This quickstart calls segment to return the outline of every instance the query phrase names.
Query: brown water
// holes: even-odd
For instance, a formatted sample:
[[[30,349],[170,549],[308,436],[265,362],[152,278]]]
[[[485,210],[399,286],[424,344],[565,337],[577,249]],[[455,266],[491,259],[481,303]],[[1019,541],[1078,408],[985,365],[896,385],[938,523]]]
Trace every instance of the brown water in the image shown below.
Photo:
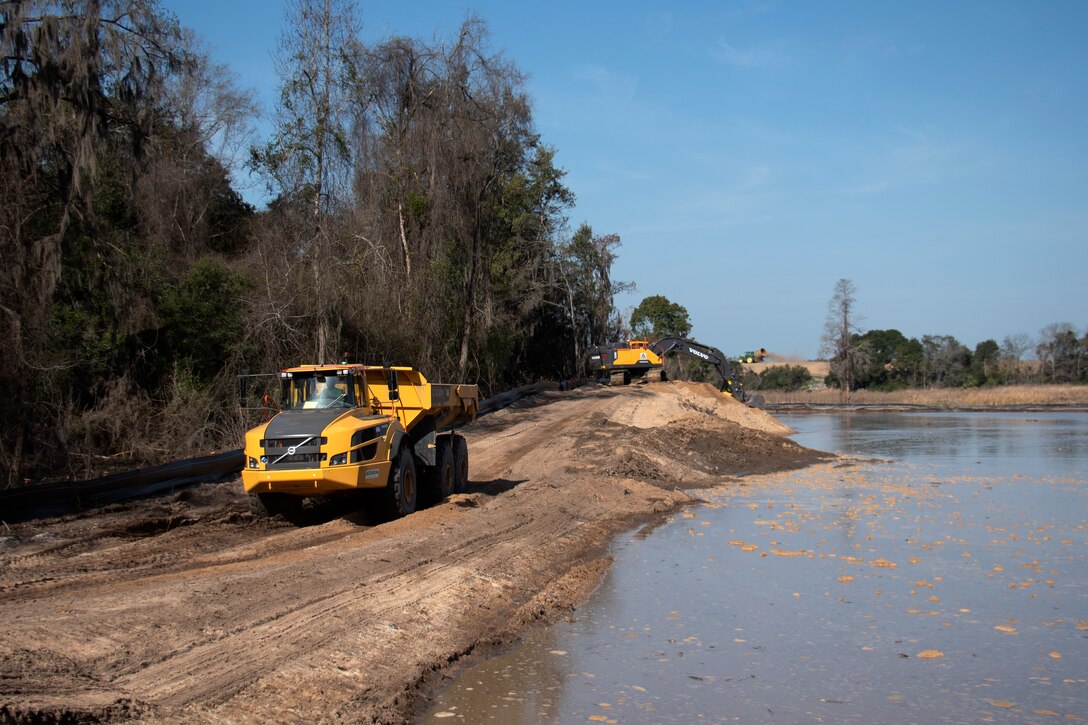
[[[854,461],[767,477],[703,495],[710,503],[677,515],[664,526],[624,537],[614,546],[615,566],[594,596],[568,623],[530,634],[515,650],[467,670],[436,698],[424,720],[518,723],[719,722],[1059,722],[1088,718],[1088,414],[834,414],[787,417],[802,445],[887,461]]]

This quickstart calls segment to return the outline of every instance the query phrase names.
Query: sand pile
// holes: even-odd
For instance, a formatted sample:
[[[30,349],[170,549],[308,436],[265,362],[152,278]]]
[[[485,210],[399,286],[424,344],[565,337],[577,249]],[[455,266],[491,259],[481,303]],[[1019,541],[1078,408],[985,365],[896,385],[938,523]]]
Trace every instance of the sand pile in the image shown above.
[[[722,393],[708,383],[695,383],[683,381],[675,381],[664,384],[650,384],[641,386],[619,399],[615,407],[609,415],[610,422],[646,429],[682,422],[696,423],[707,416],[711,416],[728,420],[748,429],[784,436],[795,432],[774,418],[765,411],[749,407],[731,397]]]

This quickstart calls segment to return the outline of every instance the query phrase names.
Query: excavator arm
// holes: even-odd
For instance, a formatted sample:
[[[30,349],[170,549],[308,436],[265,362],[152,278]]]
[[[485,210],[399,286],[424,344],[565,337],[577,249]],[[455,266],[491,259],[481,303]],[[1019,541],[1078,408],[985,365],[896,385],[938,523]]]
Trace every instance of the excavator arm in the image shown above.
[[[753,404],[752,400],[737,377],[733,366],[725,354],[716,348],[685,338],[668,337],[657,340],[650,346],[663,360],[669,352],[680,352],[702,360],[714,367],[721,377],[722,381],[720,389],[742,402]]]

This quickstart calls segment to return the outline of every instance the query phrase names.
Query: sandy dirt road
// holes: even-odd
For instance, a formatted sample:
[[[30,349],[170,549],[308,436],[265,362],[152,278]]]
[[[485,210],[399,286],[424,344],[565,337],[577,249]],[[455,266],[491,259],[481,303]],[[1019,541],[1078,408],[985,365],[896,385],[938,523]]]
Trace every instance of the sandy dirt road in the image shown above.
[[[670,383],[622,388],[591,387],[546,394],[481,419],[465,430],[471,453],[469,492],[400,520],[378,524],[364,511],[317,507],[307,527],[253,516],[239,483],[200,486],[166,498],[117,505],[88,514],[11,526],[0,540],[0,721],[313,722],[409,722],[426,705],[427,697],[461,663],[511,643],[524,627],[565,616],[592,590],[609,564],[608,545],[614,534],[692,501],[693,489],[722,484],[732,476],[804,465],[821,458],[783,438],[784,427],[760,411],[751,411],[706,385]]]

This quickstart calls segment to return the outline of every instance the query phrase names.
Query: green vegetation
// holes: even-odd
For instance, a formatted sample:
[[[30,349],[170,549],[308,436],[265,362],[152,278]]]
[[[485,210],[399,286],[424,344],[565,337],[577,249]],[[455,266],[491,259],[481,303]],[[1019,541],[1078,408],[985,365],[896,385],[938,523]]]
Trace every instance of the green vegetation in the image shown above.
[[[655,340],[668,336],[685,338],[690,334],[692,327],[686,308],[661,295],[645,297],[632,313],[630,321],[633,334],[638,338]]]
[[[907,388],[960,388],[1028,383],[1045,384],[1088,383],[1088,329],[1081,337],[1070,323],[1051,324],[1041,330],[1035,344],[1026,334],[1007,335],[1000,345],[992,339],[979,342],[973,351],[954,337],[947,335],[925,335],[920,339],[908,338],[897,329],[859,331],[853,321],[853,284],[849,285],[848,311],[844,317],[843,281],[839,281],[829,314],[829,329],[833,330],[833,345],[825,346],[832,371],[825,382],[828,386],[848,390],[892,391]],[[1028,363],[1022,357],[1032,350],[1037,357],[1037,364]]]
[[[978,343],[973,351],[954,337],[945,335],[924,335],[921,339],[907,338],[898,330],[873,330],[852,336],[853,343],[864,353],[867,363],[854,380],[855,388],[888,391],[906,388],[956,388],[1028,383],[1088,383],[1088,333],[1078,339],[1071,326],[1059,325],[1046,327],[1040,334],[1040,342],[1033,348],[1039,363],[1033,364],[1020,359],[1024,351],[1013,344],[1000,345],[991,339]],[[827,383],[838,388],[840,382],[833,369]]]
[[[759,375],[758,386],[759,390],[779,390],[790,392],[801,390],[812,382],[812,376],[804,366],[782,365],[769,368]]]
[[[390,37],[369,46],[359,39],[359,12],[349,0],[290,2],[275,66],[282,85],[273,136],[245,152],[258,110],[253,100],[155,0],[103,0],[99,4],[16,0],[2,8],[0,86],[0,227],[0,328],[10,347],[0,378],[0,486],[98,472],[101,461],[132,465],[236,446],[243,428],[232,381],[241,370],[272,371],[291,364],[348,358],[367,363],[411,363],[434,379],[479,382],[484,394],[541,377],[574,377],[586,347],[620,336],[612,295],[627,286],[610,278],[620,239],[582,224],[568,237],[566,214],[575,200],[549,147],[535,130],[525,79],[511,60],[490,48],[486,24],[471,17],[447,40]],[[243,157],[267,184],[272,200],[264,211],[247,205],[230,181]]]

